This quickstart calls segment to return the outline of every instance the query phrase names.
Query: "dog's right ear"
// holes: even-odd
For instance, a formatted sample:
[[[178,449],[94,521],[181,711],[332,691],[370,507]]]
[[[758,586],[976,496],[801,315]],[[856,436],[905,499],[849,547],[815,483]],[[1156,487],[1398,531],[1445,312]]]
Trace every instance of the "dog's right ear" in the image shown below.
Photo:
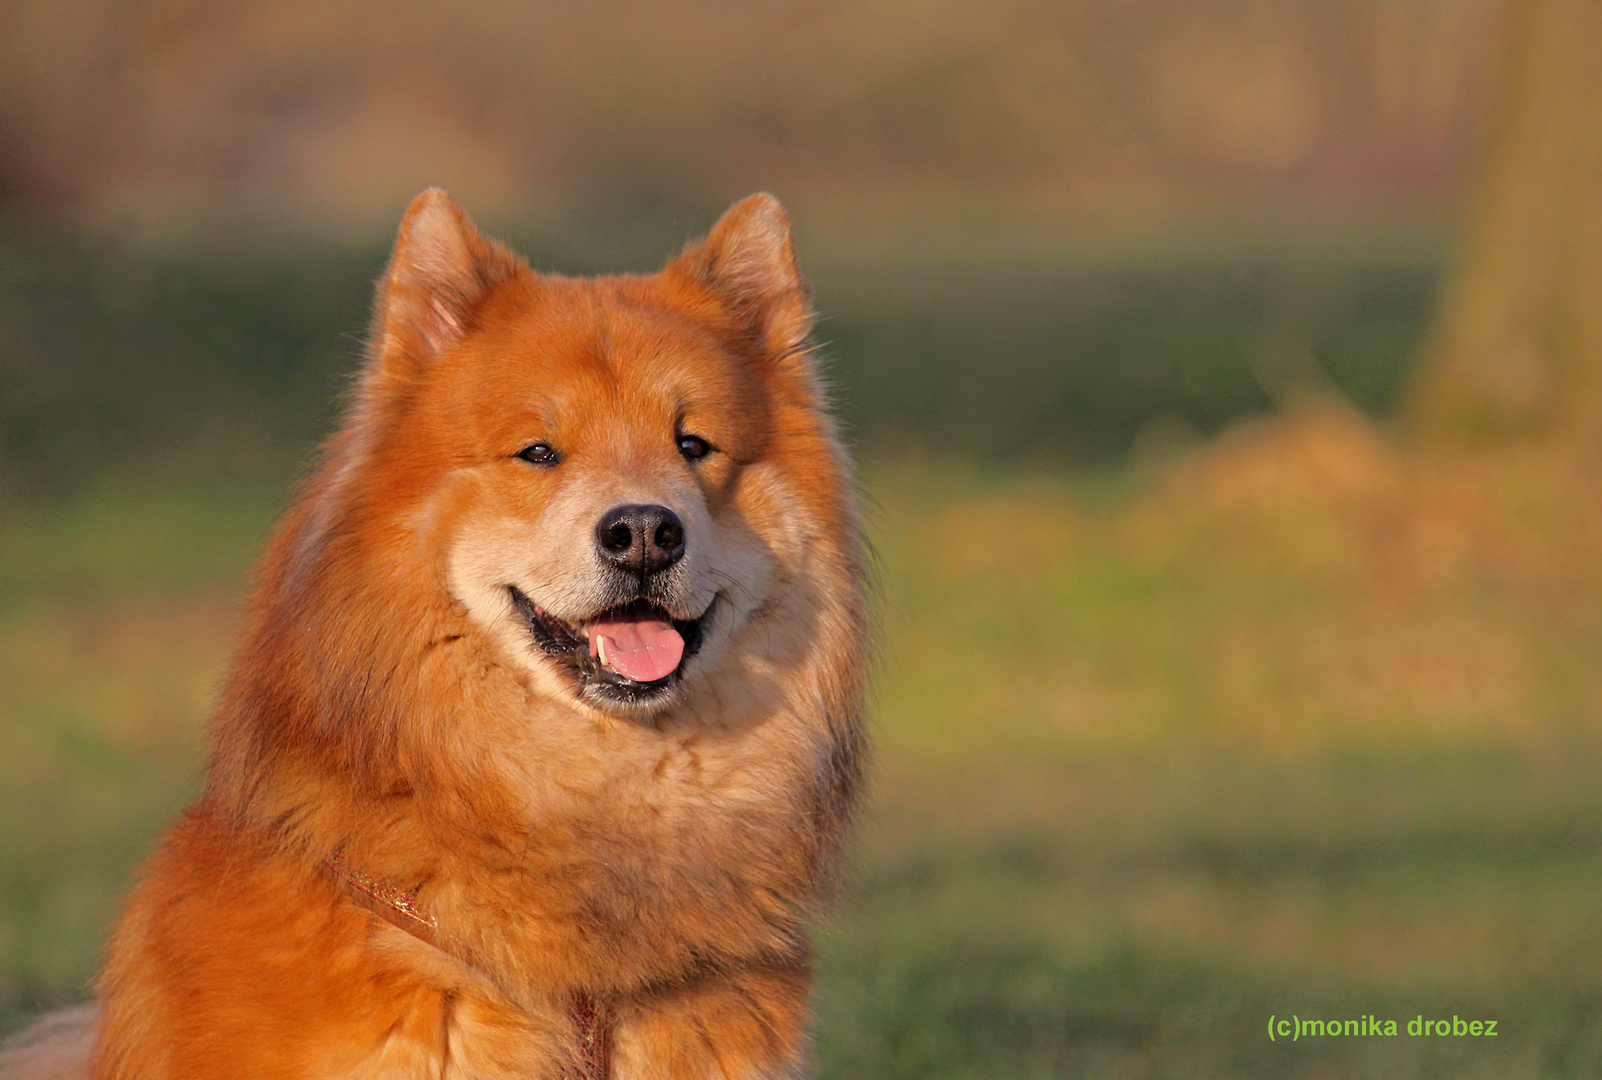
[[[752,333],[773,356],[789,356],[804,345],[813,321],[808,289],[797,264],[789,218],[775,197],[760,192],[735,204],[722,216],[704,241],[690,244],[668,267],[668,272],[687,276],[716,294],[747,323]]]
[[[389,264],[377,291],[372,346],[374,367],[392,376],[409,377],[435,356],[457,345],[467,333],[475,306],[493,286],[516,273],[522,263],[503,246],[484,237],[457,203],[444,190],[432,187],[414,198],[402,220]]]

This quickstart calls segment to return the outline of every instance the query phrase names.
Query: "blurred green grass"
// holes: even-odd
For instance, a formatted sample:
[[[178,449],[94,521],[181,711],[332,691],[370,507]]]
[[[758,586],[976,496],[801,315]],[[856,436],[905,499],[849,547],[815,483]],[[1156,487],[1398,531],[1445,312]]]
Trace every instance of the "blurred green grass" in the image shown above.
[[[821,1002],[821,1075],[839,1077],[1197,1076],[1224,1077],[1582,1076],[1595,1072],[1598,932],[1595,898],[1599,836],[1594,766],[1443,747],[1403,754],[1348,754],[1291,762],[1186,755],[1132,762],[1081,761],[1053,768],[994,762],[980,772],[998,791],[1021,783],[1033,789],[1031,813],[980,832],[963,821],[990,792],[975,792],[919,826],[920,836],[874,846],[827,943]],[[1339,1039],[1269,1043],[1266,1020],[1295,1013],[1305,1018],[1495,1017],[1502,1031],[1497,1040]],[[953,783],[972,793],[977,776],[966,772]]]
[[[1591,1076],[1602,1063],[1602,752],[1582,722],[1599,695],[1593,660],[1602,591],[1574,557],[1562,582],[1542,582],[1571,536],[1585,534],[1561,487],[1538,506],[1519,472],[1476,488],[1515,499],[1516,543],[1457,508],[1459,467],[1407,471],[1356,420],[1283,421],[1167,466],[1089,476],[914,456],[876,459],[866,470],[870,523],[885,591],[886,655],[878,685],[876,789],[836,911],[821,929],[817,1072],[827,1078]],[[278,502],[267,487],[171,487],[162,495],[108,484],[45,508],[10,504],[0,539],[0,1002],[7,1023],[82,995],[104,927],[140,853],[194,788],[199,728],[225,660],[244,572]],[[1496,1039],[1335,1039],[1269,1044],[1268,1016],[1497,1019]],[[1512,657],[1482,685],[1444,662],[1484,647]],[[1424,557],[1403,558],[1421,528]]]
[[[1432,298],[1440,260],[1438,245],[1385,237],[1346,245],[1175,237],[1165,243],[1105,248],[885,251],[822,241],[807,254],[833,386],[846,427],[866,444],[913,448],[952,458],[1098,468],[1207,434],[1273,405],[1276,366],[1288,343],[1359,407],[1383,414],[1395,399]],[[208,251],[170,251],[85,236],[48,221],[0,218],[0,493],[57,497],[107,476],[173,483],[284,483],[293,463],[329,426],[358,358],[372,283],[383,267],[384,249],[271,245],[258,237]],[[703,221],[668,214],[630,225],[541,232],[517,244],[535,267],[577,272],[653,268]]]

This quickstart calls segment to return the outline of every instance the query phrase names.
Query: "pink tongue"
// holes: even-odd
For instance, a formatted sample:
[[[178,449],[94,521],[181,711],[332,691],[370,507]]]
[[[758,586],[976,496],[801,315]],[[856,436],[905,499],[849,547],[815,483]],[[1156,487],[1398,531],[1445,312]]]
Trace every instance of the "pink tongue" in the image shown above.
[[[667,622],[655,619],[616,619],[597,621],[590,626],[591,653],[600,656],[604,648],[605,663],[626,678],[639,682],[654,682],[667,676],[676,669],[683,655],[684,643],[680,634]]]

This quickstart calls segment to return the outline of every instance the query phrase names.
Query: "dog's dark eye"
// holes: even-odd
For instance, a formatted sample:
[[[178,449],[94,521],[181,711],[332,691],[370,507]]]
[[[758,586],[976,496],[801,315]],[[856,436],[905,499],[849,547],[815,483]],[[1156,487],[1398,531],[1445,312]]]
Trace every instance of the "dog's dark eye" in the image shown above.
[[[550,444],[543,442],[537,442],[522,450],[515,456],[525,461],[542,466],[554,466],[560,462],[560,456]]]
[[[715,449],[705,440],[696,435],[679,435],[677,442],[679,451],[686,460],[694,461],[704,458]]]

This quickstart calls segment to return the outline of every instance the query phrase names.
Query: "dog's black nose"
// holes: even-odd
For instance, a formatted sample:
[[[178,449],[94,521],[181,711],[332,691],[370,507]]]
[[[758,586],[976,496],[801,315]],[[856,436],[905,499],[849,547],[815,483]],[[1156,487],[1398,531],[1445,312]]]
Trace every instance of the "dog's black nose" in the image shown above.
[[[597,545],[602,557],[621,569],[644,575],[664,570],[681,559],[685,550],[685,538],[682,522],[673,511],[663,506],[630,504],[614,507],[601,517],[596,530]]]

